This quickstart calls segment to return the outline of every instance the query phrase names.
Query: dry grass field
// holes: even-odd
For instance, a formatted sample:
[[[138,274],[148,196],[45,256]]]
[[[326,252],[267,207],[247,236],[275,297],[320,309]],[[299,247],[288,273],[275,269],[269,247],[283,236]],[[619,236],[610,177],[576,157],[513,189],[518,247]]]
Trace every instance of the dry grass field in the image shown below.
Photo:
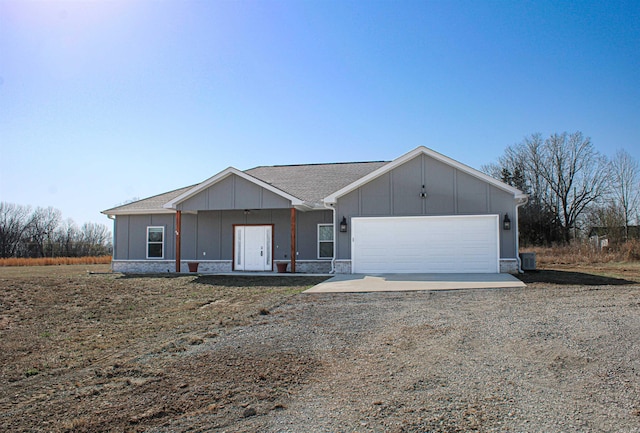
[[[322,367],[319,359],[297,347],[279,347],[277,356],[270,356],[259,347],[241,347],[220,351],[197,351],[247,326],[272,326],[270,319],[274,311],[310,286],[322,281],[323,277],[231,277],[180,275],[127,276],[110,273],[108,265],[69,265],[61,266],[0,268],[0,431],[146,431],[166,425],[172,420],[196,418],[200,415],[216,413],[218,424],[233,432],[238,408],[246,407],[245,416],[252,416],[246,401],[263,401],[268,412],[286,409],[290,399]],[[522,276],[529,286],[541,290],[565,285],[634,286],[640,279],[640,263],[609,263],[594,265],[544,265],[544,269]]]
[[[111,256],[89,256],[87,257],[57,257],[51,258],[47,257],[39,258],[4,258],[0,259],[0,267],[29,266],[51,266],[64,265],[111,264]]]

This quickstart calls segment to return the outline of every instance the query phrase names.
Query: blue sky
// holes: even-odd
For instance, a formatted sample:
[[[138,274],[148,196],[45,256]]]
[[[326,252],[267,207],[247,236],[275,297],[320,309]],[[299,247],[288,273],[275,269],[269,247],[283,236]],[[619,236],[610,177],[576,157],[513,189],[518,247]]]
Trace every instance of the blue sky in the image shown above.
[[[260,165],[379,160],[391,160],[422,144],[475,168],[496,160],[506,148],[534,132],[543,133],[582,131],[608,157],[623,148],[640,161],[640,1],[587,2],[529,1],[190,1],[48,1],[0,0],[0,200],[32,206],[53,206],[77,223],[109,221],[98,212],[134,198],[142,198],[199,182],[230,166],[245,169]]]

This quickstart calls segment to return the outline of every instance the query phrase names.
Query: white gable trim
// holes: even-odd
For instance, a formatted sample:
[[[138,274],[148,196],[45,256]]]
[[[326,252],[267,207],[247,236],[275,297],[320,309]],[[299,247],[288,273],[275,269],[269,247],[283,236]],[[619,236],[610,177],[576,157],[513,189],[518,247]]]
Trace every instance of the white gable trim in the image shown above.
[[[128,210],[102,211],[101,213],[108,216],[108,217],[122,215],[133,215],[166,214],[174,214],[175,212],[170,209],[136,209],[132,210]]]
[[[284,198],[291,201],[292,206],[296,206],[305,207],[305,203],[301,200],[281,190],[276,188],[269,184],[243,172],[233,167],[229,167],[221,172],[195,186],[162,206],[166,209],[176,209],[177,205],[200,192],[231,175],[235,175]]]
[[[470,167],[423,146],[421,146],[405,154],[363,177],[328,196],[323,200],[327,204],[335,204],[339,198],[351,192],[419,155],[424,154],[432,158],[455,168],[456,169],[475,177],[500,189],[513,194],[515,199],[523,199],[529,197],[519,190],[496,179]]]

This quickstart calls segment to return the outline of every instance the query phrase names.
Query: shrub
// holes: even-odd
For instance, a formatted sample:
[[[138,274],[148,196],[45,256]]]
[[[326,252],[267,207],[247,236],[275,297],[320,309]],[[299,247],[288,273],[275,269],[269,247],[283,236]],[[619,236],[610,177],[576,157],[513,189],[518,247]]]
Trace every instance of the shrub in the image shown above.
[[[640,240],[636,239],[632,239],[624,243],[621,247],[621,252],[627,261],[635,261],[640,260]]]
[[[550,264],[590,264],[616,262],[636,261],[640,260],[640,240],[630,240],[614,248],[604,248],[599,250],[591,243],[587,241],[583,242],[575,242],[568,245],[556,245],[552,247],[534,247],[522,248],[520,252],[531,252],[536,253],[536,260],[539,265]]]

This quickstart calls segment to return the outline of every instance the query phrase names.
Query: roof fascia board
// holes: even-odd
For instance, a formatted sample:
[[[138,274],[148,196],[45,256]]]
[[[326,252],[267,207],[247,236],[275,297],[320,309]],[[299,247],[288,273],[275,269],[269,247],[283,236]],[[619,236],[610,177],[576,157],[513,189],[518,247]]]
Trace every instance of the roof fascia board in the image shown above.
[[[166,209],[155,209],[151,210],[147,209],[137,209],[133,210],[126,210],[106,211],[102,211],[101,213],[108,216],[127,215],[155,214],[174,214],[176,210]]]
[[[233,167],[229,167],[221,172],[195,186],[162,206],[166,209],[176,209],[177,205],[200,192],[231,175],[235,175],[259,186],[286,199],[291,201],[293,206],[301,206],[305,203],[303,201],[283,191],[278,189],[267,183],[245,173]]]
[[[330,204],[335,204],[339,198],[345,195],[414,158],[419,155],[424,154],[468,174],[510,193],[517,199],[529,197],[517,189],[468,166],[461,163],[432,150],[424,146],[421,146],[403,155],[374,171],[326,197],[323,202]]]

